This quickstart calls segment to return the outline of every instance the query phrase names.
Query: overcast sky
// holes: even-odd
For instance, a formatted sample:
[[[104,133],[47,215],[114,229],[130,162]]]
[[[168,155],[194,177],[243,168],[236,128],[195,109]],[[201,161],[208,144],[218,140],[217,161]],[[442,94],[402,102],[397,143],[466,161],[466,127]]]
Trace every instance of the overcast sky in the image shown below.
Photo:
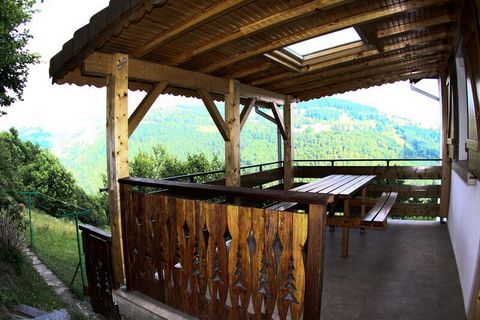
[[[76,30],[86,24],[92,15],[103,8],[108,4],[108,0],[48,0],[41,4],[37,5],[39,11],[34,17],[29,27],[33,36],[29,46],[32,52],[41,54],[41,64],[31,67],[28,83],[24,93],[24,101],[19,102],[7,109],[9,115],[0,117],[0,130],[6,129],[12,126],[19,128],[40,127],[53,133],[76,130],[87,130],[105,119],[105,90],[92,87],[78,87],[74,85],[52,85],[48,75],[49,59],[60,50],[62,45],[71,38]],[[439,127],[440,111],[438,102],[423,96],[410,90],[407,82],[400,83],[351,92],[337,97],[351,100],[376,107],[383,112],[409,118],[426,126]],[[156,103],[173,105],[184,104],[201,103],[192,99],[169,96],[162,96]],[[144,94],[130,93],[128,102],[132,106],[136,106]],[[437,95],[436,81],[431,81],[428,85],[433,92]]]

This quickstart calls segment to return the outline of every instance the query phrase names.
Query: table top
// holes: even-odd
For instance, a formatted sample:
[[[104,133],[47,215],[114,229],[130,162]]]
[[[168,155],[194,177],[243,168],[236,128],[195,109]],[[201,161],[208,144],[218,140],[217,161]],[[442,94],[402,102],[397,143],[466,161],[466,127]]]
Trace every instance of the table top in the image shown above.
[[[314,181],[292,189],[292,191],[296,191],[317,193],[328,194],[344,198],[351,197],[377,177],[374,175],[345,175],[333,174]]]

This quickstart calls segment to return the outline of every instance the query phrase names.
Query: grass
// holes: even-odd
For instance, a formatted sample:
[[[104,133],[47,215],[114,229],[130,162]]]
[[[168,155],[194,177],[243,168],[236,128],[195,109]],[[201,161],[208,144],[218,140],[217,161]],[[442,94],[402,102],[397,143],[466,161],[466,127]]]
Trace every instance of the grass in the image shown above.
[[[23,263],[19,271],[15,270],[11,265],[0,261],[0,305],[4,305],[7,307],[11,307],[17,304],[26,304],[45,311],[51,311],[56,309],[65,308],[66,306],[55,293],[46,283],[31,265],[27,262]],[[0,319],[7,319],[7,316],[0,311]]]
[[[80,270],[79,270],[72,286],[70,284],[75,272],[78,262],[78,252],[75,225],[74,220],[58,219],[35,210],[32,217],[35,239],[35,244],[34,251],[42,262],[66,285],[70,286],[73,293],[79,297],[83,297],[83,290],[81,281]]]

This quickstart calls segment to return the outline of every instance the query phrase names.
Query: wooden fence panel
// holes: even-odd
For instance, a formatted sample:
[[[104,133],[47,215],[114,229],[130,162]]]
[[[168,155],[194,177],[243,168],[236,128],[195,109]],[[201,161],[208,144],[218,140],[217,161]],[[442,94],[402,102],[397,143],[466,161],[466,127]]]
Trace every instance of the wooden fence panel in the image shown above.
[[[191,315],[204,319],[259,319],[275,317],[282,319],[300,319],[303,313],[306,274],[304,262],[308,227],[308,215],[209,203],[203,201],[182,199],[156,194],[145,194],[124,188],[122,194],[125,198],[122,202],[123,207],[126,266],[128,277],[127,289],[136,290]]]

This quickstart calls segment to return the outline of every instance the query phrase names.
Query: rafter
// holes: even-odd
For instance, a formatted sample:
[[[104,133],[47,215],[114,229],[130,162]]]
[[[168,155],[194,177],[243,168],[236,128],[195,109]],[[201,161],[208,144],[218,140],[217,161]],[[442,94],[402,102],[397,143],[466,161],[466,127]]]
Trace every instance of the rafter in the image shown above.
[[[217,128],[225,141],[229,141],[230,140],[226,124],[214,102],[209,92],[204,88],[198,88],[197,91],[214,122]]]
[[[439,4],[447,0],[425,0],[423,1],[410,1],[389,7],[382,8],[335,20],[334,22],[328,23],[308,29],[302,31],[292,35],[276,40],[253,49],[241,52],[219,61],[217,61],[205,67],[199,69],[198,71],[205,73],[213,72],[221,68],[242,60],[287,46],[308,39],[335,31],[354,26],[359,24],[371,22],[380,19],[385,19],[393,15],[422,8],[427,6]]]
[[[423,66],[427,66],[442,61],[442,58],[435,56],[429,56],[421,59],[414,59],[407,61],[403,61],[376,67],[377,68],[372,68],[360,70],[346,74],[340,74],[339,76],[327,78],[317,81],[292,87],[286,90],[286,93],[294,95],[299,92],[321,88],[332,84],[348,82],[352,79],[360,77],[373,76],[386,73],[393,72],[397,70],[405,70],[411,68],[423,68]]]
[[[369,25],[365,24],[363,25],[355,26],[355,30],[359,35],[364,43],[368,46],[375,49],[380,52],[383,52],[384,48],[384,46],[382,42],[376,37],[376,34]]]
[[[246,122],[251,111],[255,105],[256,101],[255,97],[251,99],[249,99],[249,101],[244,107],[242,110],[240,117],[240,131],[242,130]]]
[[[262,85],[273,82],[292,77],[300,76],[306,73],[317,72],[322,69],[333,67],[333,66],[354,61],[382,55],[382,54],[402,49],[407,49],[413,46],[422,44],[434,41],[447,39],[450,35],[449,33],[444,32],[430,35],[429,35],[385,46],[383,53],[379,53],[376,49],[367,49],[359,53],[341,56],[335,59],[329,59],[326,57],[315,64],[303,67],[301,75],[291,72],[287,72],[252,81],[252,85]],[[447,50],[451,48],[447,45],[440,45],[435,47],[438,50]]]
[[[410,52],[396,54],[385,57],[383,56],[359,63],[338,68],[333,68],[323,71],[319,71],[301,76],[288,79],[289,80],[280,81],[269,86],[269,89],[282,91],[283,89],[288,88],[317,80],[317,79],[328,78],[341,74],[349,74],[356,71],[386,65],[397,62],[410,61],[408,60],[423,58],[427,56],[437,56],[442,53],[438,51],[436,47],[426,48],[415,51],[415,56]]]
[[[176,65],[184,63],[201,54],[203,54],[219,47],[240,39],[292,21],[303,18],[309,15],[313,14],[319,10],[324,10],[331,7],[344,4],[353,1],[351,0],[318,0],[299,6],[286,11],[271,15],[265,18],[239,28],[228,35],[207,43],[196,48],[193,48],[181,54],[166,62],[166,64],[172,65]]]
[[[175,27],[155,37],[133,52],[130,56],[137,57],[141,57],[146,55],[157,48],[185,34],[190,31],[195,29],[215,19],[239,8],[253,2],[253,0],[227,0],[223,1],[220,1],[220,4],[207,9],[201,14],[186,21],[182,21]]]
[[[419,21],[408,23],[398,26],[381,30],[376,33],[377,38],[383,38],[387,37],[394,36],[419,29],[423,29],[429,27],[452,22],[454,19],[452,15],[443,15]]]
[[[168,81],[163,81],[156,84],[147,94],[131,115],[128,120],[128,137],[130,137],[133,133],[141,121],[147,113],[160,94],[162,94],[168,85]]]
[[[295,63],[287,59],[283,56],[277,51],[275,51],[271,53],[265,53],[264,56],[269,59],[282,66],[286,68],[295,72],[300,72],[301,68],[301,64],[299,63],[295,64]]]
[[[268,62],[263,63],[255,65],[254,66],[243,69],[230,73],[224,74],[223,77],[229,79],[239,79],[257,73],[267,70],[272,67],[272,63]]]
[[[380,75],[377,77],[369,77],[358,79],[343,85],[339,85],[337,84],[329,86],[316,90],[312,90],[298,93],[297,98],[303,101],[339,93],[366,88],[387,83],[391,83],[401,81],[412,79],[419,79],[438,75],[438,64],[437,66],[433,66],[431,70],[423,71],[415,71],[405,72],[400,74],[396,73],[387,75],[387,74]]]

